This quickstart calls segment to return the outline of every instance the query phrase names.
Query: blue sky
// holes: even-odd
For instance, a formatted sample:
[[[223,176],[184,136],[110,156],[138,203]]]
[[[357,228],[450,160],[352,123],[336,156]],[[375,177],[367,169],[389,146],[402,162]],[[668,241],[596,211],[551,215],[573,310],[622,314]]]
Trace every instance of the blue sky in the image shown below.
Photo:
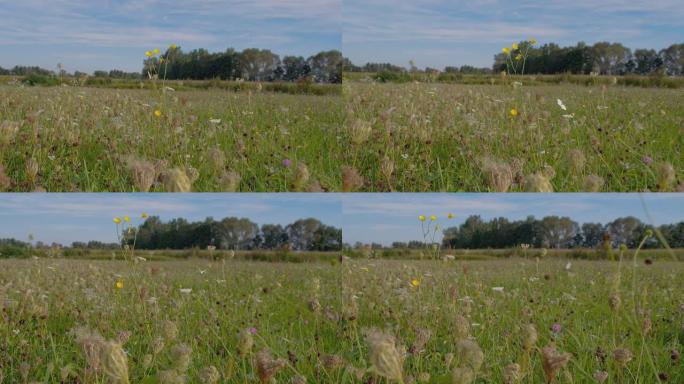
[[[69,193],[61,194],[0,194],[0,238],[13,238],[26,241],[31,233],[35,239],[50,243],[54,241],[66,244],[76,241],[97,240],[116,243],[116,232],[113,217],[127,215],[138,218],[141,212],[161,217],[165,221],[173,218],[182,217],[192,221],[202,220],[207,217],[218,219],[231,216],[248,218],[259,224],[269,223],[286,225],[300,218],[314,217],[326,224],[341,227],[341,204],[339,198],[331,198],[322,194],[114,194],[103,193],[91,194]]]
[[[495,53],[514,42],[535,38],[541,43],[554,42],[564,45],[573,45],[580,41],[592,44],[598,41],[610,41],[621,42],[631,48],[649,48],[660,49],[675,43],[684,43],[684,5],[681,0],[500,0],[343,0],[343,53],[358,65],[368,62],[389,62],[407,67],[412,58],[420,68],[428,66],[440,69],[448,65],[472,65],[490,67]]]
[[[365,243],[375,242],[388,245],[395,241],[423,240],[418,215],[437,215],[442,227],[461,225],[469,215],[479,215],[485,219],[497,217],[506,217],[513,220],[523,219],[530,215],[540,218],[550,215],[567,216],[581,223],[588,222],[598,222],[605,223],[619,217],[634,216],[647,223],[651,223],[644,210],[640,199],[643,198],[655,225],[684,221],[684,194],[565,194],[561,193],[547,194],[498,194],[492,193],[478,194],[460,193],[462,194],[422,193],[418,194],[347,194],[342,197],[343,223],[342,227],[344,242],[352,244],[358,241]],[[445,217],[450,212],[457,216],[449,221]]]
[[[68,72],[78,70],[88,72],[99,69],[141,70],[145,51],[157,47],[163,49],[174,42],[186,51],[195,48],[206,48],[212,51],[222,51],[229,47],[240,49],[253,47],[270,49],[281,56],[291,54],[306,56],[324,50],[341,49],[341,0],[74,0],[0,0],[0,66],[7,68],[16,65],[37,65],[54,70],[60,61]]]

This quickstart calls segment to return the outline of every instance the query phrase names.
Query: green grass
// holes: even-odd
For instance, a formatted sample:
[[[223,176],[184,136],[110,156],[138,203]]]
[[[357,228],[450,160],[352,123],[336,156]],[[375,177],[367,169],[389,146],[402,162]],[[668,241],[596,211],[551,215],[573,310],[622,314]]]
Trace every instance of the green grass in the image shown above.
[[[345,82],[346,110],[346,163],[357,170],[364,179],[363,191],[549,191],[670,191],[684,188],[684,137],[681,133],[684,122],[684,93],[680,90],[610,86],[589,87],[572,85],[529,86],[525,77],[521,86],[407,83],[393,84]],[[559,98],[568,110],[562,110],[557,103]],[[520,113],[513,118],[510,112],[514,107]]]
[[[503,383],[503,368],[514,362],[523,364],[522,327],[533,323],[539,336],[529,355],[529,367],[521,383],[545,383],[539,349],[552,343],[561,351],[573,354],[568,364],[559,371],[557,383],[592,383],[594,371],[606,371],[609,383],[655,383],[659,374],[666,374],[672,384],[684,381],[683,359],[671,360],[672,350],[684,350],[684,264],[664,262],[647,265],[624,260],[617,285],[618,262],[546,260],[536,264],[534,260],[462,261],[443,262],[346,260],[341,264],[258,263],[241,261],[211,262],[205,260],[129,263],[110,261],[82,261],[50,259],[0,261],[0,297],[5,309],[0,314],[0,366],[6,382],[60,382],[62,371],[66,377],[63,382],[106,382],[101,371],[88,371],[84,351],[69,331],[82,325],[109,339],[123,341],[131,383],[152,383],[160,371],[184,365],[171,352],[178,343],[192,347],[187,375],[188,382],[200,382],[200,370],[213,365],[220,374],[220,383],[256,382],[255,352],[266,349],[287,363],[276,375],[277,382],[288,382],[298,374],[311,383],[366,383],[372,375],[364,334],[372,328],[382,329],[411,351],[418,332],[430,331],[431,336],[420,353],[406,353],[402,369],[405,382],[430,374],[429,383],[452,383],[447,378],[455,365],[464,365],[458,354],[449,365],[448,356],[456,351],[458,320],[485,354],[475,383]],[[239,332],[254,326],[254,346],[246,356],[238,356]],[[629,348],[634,358],[621,370],[611,356],[616,348]],[[343,360],[337,367],[324,363],[328,354]],[[610,295],[620,295],[621,307],[611,310]],[[560,332],[551,332],[552,324],[560,324]],[[123,282],[123,289],[115,289],[116,280]],[[418,288],[410,284],[415,278],[420,281]],[[192,288],[191,293],[183,293],[180,288]],[[175,325],[177,336],[167,331]],[[309,304],[316,299],[321,308]],[[375,383],[387,383],[377,377]]]
[[[12,191],[112,191],[131,192],[147,188],[135,182],[136,171],[151,180],[151,191],[174,191],[174,175],[168,176],[171,169],[180,168],[191,183],[188,189],[195,191],[289,191],[299,173],[305,174],[304,190],[340,190],[341,182],[339,159],[335,155],[341,152],[337,138],[342,118],[342,99],[334,95],[322,96],[247,90],[239,92],[212,89],[168,92],[162,97],[155,91],[99,88],[0,86],[0,124],[4,126],[0,147],[0,166],[4,166],[4,175],[0,174],[0,188]],[[283,159],[292,160],[289,168],[283,166]],[[155,109],[162,112],[160,119],[153,116]]]

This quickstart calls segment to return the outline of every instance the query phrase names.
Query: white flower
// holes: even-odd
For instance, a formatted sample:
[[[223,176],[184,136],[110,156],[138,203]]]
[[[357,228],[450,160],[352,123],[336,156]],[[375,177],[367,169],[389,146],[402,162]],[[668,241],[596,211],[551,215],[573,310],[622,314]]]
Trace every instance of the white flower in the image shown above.
[[[496,292],[502,292],[504,291],[504,287],[503,287],[497,286],[499,287],[492,287],[492,290]]]
[[[181,288],[180,291],[181,293],[188,294],[192,292],[192,289],[190,288]]]
[[[567,109],[562,100],[558,99],[557,98],[557,103],[560,108],[564,111],[567,111]]]
[[[222,120],[220,119],[215,119],[213,118],[209,120],[210,123],[215,124],[220,124]]]

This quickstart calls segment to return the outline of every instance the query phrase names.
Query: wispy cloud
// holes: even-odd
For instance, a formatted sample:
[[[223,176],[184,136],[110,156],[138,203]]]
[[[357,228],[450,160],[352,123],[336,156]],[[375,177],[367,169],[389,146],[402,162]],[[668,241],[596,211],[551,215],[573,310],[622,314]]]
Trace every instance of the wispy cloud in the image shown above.
[[[139,70],[142,59],[140,51],[152,47],[164,47],[173,42],[186,49],[205,48],[212,50],[223,50],[228,47],[243,49],[249,47],[267,48],[282,54],[308,55],[324,49],[341,49],[341,0],[189,0],[185,1],[157,0],[128,0],[108,2],[97,2],[86,0],[27,0],[19,2],[0,0],[0,46],[4,46],[0,65],[29,64],[45,64],[29,62],[37,57],[61,57],[66,64],[83,70],[97,62],[102,69],[114,64],[105,60],[79,61],[73,54],[78,51],[104,54],[113,49],[128,55],[126,70]],[[41,51],[41,55],[31,56],[31,51]]]
[[[513,2],[505,0],[466,1],[462,0],[427,0],[418,2],[409,0],[345,0],[343,12],[343,37],[345,54],[361,64],[367,61],[389,61],[405,65],[409,59],[415,59],[419,64],[434,66],[473,64],[487,66],[491,65],[492,57],[502,46],[518,40],[534,37],[541,42],[552,41],[563,44],[573,44],[579,41],[594,42],[603,40],[620,41],[632,47],[661,48],[680,41],[684,33],[684,10],[680,0],[646,1],[609,0],[601,1],[524,0]],[[437,48],[451,51],[437,55],[431,54]]]

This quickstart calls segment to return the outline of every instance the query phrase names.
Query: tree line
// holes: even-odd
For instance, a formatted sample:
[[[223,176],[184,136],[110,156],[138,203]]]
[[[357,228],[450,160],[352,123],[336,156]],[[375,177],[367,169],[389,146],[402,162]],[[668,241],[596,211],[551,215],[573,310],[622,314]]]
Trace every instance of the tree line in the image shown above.
[[[561,249],[584,248],[596,248],[608,243],[614,247],[625,245],[630,248],[636,248],[646,235],[646,231],[653,228],[632,216],[618,218],[606,224],[596,223],[578,223],[568,217],[550,216],[539,219],[530,216],[523,220],[512,221],[502,217],[485,221],[479,216],[469,216],[461,226],[445,228],[442,246],[447,248],[462,249],[499,249],[516,247],[526,243],[535,248],[552,248]],[[672,248],[684,248],[684,222],[662,225],[656,228]],[[654,237],[650,237],[643,246],[647,248],[659,248],[663,245]]]
[[[286,249],[296,251],[337,251],[341,249],[342,239],[342,230],[335,227],[326,225],[314,218],[301,219],[284,226],[277,224],[265,224],[261,226],[246,218],[228,217],[221,220],[207,218],[203,221],[192,222],[179,218],[164,222],[157,217],[149,217],[137,230],[136,249],[182,249],[216,247],[216,249],[235,250],[263,250]],[[131,235],[127,235],[128,241],[132,242]]]
[[[529,42],[520,42],[518,50],[512,52],[510,59],[506,53],[501,52],[496,54],[491,68],[479,68],[467,65],[459,67],[448,66],[442,70],[431,68],[419,69],[411,62],[408,68],[388,63],[367,63],[361,66],[354,65],[347,57],[343,61],[343,67],[346,72],[403,73],[482,74],[498,73],[506,70],[506,60],[515,60],[518,53],[527,54],[525,61],[525,74],[586,74],[615,75],[655,75],[684,76],[684,43],[674,44],[659,51],[652,49],[637,49],[633,51],[621,43],[599,42],[592,45],[580,42],[573,46],[562,47],[555,43],[549,43],[539,46],[534,46]]]
[[[629,48],[620,43],[600,42],[590,45],[580,41],[574,46],[562,47],[554,43],[549,43],[539,46],[533,46],[528,42],[520,42],[518,52],[523,53],[527,52],[527,58],[525,62],[525,73],[534,74],[557,74],[561,73],[615,75],[652,75],[656,74],[674,76],[684,76],[684,43],[671,45],[659,51],[652,49],[637,49],[633,51]],[[495,55],[493,69],[498,72],[506,70],[506,62],[507,54],[502,52]]]
[[[233,80],[241,79],[249,81],[278,82],[295,82],[342,83],[342,55],[340,51],[334,50],[320,52],[307,58],[292,55],[281,57],[270,50],[251,48],[240,51],[230,48],[222,52],[212,53],[205,49],[196,49],[185,53],[180,47],[167,50],[163,55],[146,58],[143,62],[143,69],[139,72],[127,72],[115,69],[110,71],[98,70],[93,72],[94,77],[121,79],[146,79],[151,66],[158,66],[162,57],[169,62],[165,75],[169,80],[206,80],[210,79]],[[0,68],[0,75],[10,76],[67,76],[82,77],[90,75],[76,70],[72,75],[58,65],[57,70],[50,70],[34,66],[16,66],[10,69]],[[164,75],[164,66],[162,66],[162,75]]]

